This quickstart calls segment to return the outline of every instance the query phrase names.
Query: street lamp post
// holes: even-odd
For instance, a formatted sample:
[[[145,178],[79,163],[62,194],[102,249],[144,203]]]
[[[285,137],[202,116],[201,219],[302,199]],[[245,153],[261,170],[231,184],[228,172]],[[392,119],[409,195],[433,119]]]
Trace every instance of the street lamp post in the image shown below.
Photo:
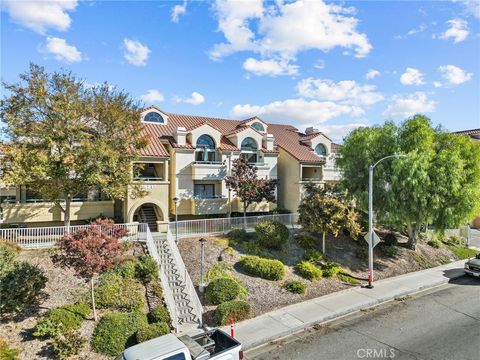
[[[394,154],[385,157],[379,160],[374,164],[369,166],[369,212],[368,221],[369,219],[368,248],[369,259],[368,268],[368,283],[367,288],[373,288],[373,246],[374,239],[373,224],[373,180],[374,168],[382,161],[386,159],[393,158],[403,157],[407,155],[401,154]]]
[[[179,199],[178,197],[174,197],[173,199],[175,206],[175,241],[177,245],[178,243],[178,205]]]
[[[198,241],[201,243],[201,262],[200,275],[199,292],[202,293],[203,293],[205,289],[204,278],[204,249],[206,241],[206,239],[202,238]]]

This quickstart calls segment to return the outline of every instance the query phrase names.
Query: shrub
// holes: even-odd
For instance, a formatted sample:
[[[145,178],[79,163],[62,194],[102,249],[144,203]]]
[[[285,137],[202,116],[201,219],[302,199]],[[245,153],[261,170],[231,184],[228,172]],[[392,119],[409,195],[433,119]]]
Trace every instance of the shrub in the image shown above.
[[[360,281],[353,277],[347,273],[343,272],[339,272],[337,275],[338,279],[341,281],[351,284],[355,285],[360,284]]]
[[[289,231],[287,227],[283,224],[277,221],[268,220],[264,220],[259,223],[255,226],[255,231],[257,236],[258,242],[262,247],[270,249],[280,249],[286,244],[289,237]]]
[[[440,248],[442,243],[440,243],[442,242],[436,239],[432,239],[427,242],[428,245],[434,248]]]
[[[306,261],[301,261],[296,265],[295,269],[298,273],[301,276],[311,281],[318,279],[322,277],[322,270],[310,262]]]
[[[218,278],[208,284],[206,291],[206,296],[209,302],[213,304],[217,305],[224,302],[229,301],[236,299],[240,296],[241,292],[241,286],[236,280],[229,278]]]
[[[225,262],[216,262],[208,271],[206,277],[207,282],[211,282],[219,278],[233,278],[232,271],[232,266],[229,264]]]
[[[323,260],[323,254],[318,250],[307,250],[304,255],[303,258],[305,260],[314,263],[312,264],[320,265],[322,260]]]
[[[136,273],[137,278],[146,283],[158,280],[158,275],[159,269],[158,265],[155,261],[151,256],[141,256],[137,264]]]
[[[236,241],[247,241],[249,238],[249,236],[246,230],[244,229],[234,229],[232,230],[226,234],[227,238]]]
[[[90,312],[90,305],[83,303],[76,304],[71,304],[52,309],[43,317],[38,321],[35,327],[34,335],[40,337],[46,337],[50,338],[62,333],[66,333],[72,330],[79,328],[83,321]]]
[[[17,348],[11,348],[7,342],[1,337],[0,338],[0,359],[5,360],[15,360],[19,359],[18,355],[19,351]]]
[[[123,277],[116,273],[109,273],[102,276],[98,285],[95,290],[95,295],[96,303],[99,308],[108,308],[126,311],[131,311],[144,308],[144,297],[142,287],[143,287],[137,280]]]
[[[396,258],[398,255],[398,247],[391,245],[384,245],[382,248],[383,253],[388,257],[392,258]]]
[[[385,245],[393,246],[397,246],[398,245],[398,241],[394,233],[391,232],[387,234],[384,240]]]
[[[168,323],[164,322],[156,322],[151,324],[147,324],[146,326],[139,329],[136,334],[136,339],[139,343],[167,334],[171,331]]]
[[[251,317],[252,311],[250,304],[244,301],[238,300],[233,300],[220,304],[215,311],[214,316],[215,321],[219,326],[228,324],[230,320],[237,322],[247,319]]]
[[[260,258],[256,256],[245,256],[238,262],[239,266],[247,273],[251,275],[258,276],[265,279],[270,280],[280,280],[284,277],[285,273],[285,268],[282,262],[278,260]]]
[[[148,318],[151,323],[163,322],[169,324],[171,321],[169,313],[167,308],[166,307],[161,305],[157,307],[150,311],[149,315],[148,313]]]
[[[478,251],[477,250],[461,247],[459,247],[449,246],[449,248],[454,254],[458,259],[467,259],[473,257],[477,254]]]
[[[284,288],[288,291],[297,294],[303,294],[306,292],[307,286],[304,282],[300,281],[292,280],[293,281],[288,281],[284,283]]]
[[[304,232],[297,234],[294,238],[297,243],[301,248],[306,249],[314,249],[318,241],[317,238],[310,234],[305,232]]]
[[[56,359],[63,360],[69,359],[74,355],[76,355],[80,352],[86,341],[78,332],[74,331],[70,331],[63,334],[61,334],[55,337],[52,344],[53,349],[56,355]]]
[[[117,274],[124,278],[128,278],[130,279],[135,278],[136,274],[136,270],[139,262],[137,259],[131,259],[124,261],[117,265],[102,276],[109,276],[108,274],[112,273]]]
[[[327,262],[326,264],[322,266],[322,276],[327,278],[332,277],[338,273],[342,270],[340,265],[334,262]]]
[[[15,263],[13,269],[0,279],[0,294],[2,294],[2,298],[0,302],[0,314],[9,313],[17,313],[22,311],[28,306],[37,305],[42,295],[44,295],[43,290],[48,280],[44,273],[44,271],[37,266],[26,262],[21,262],[19,263]]]
[[[139,312],[123,313],[115,311],[105,314],[98,323],[94,330],[91,342],[92,348],[97,352],[112,356],[117,356],[127,347],[133,345],[135,342],[135,335],[138,330],[147,326],[147,319],[145,315]]]
[[[7,273],[13,270],[15,261],[16,254],[19,252],[19,247],[14,244],[4,241],[0,241],[0,278],[4,277]]]
[[[152,293],[156,298],[161,299],[163,298],[163,290],[161,284],[158,282],[153,282],[149,285],[151,286]]]

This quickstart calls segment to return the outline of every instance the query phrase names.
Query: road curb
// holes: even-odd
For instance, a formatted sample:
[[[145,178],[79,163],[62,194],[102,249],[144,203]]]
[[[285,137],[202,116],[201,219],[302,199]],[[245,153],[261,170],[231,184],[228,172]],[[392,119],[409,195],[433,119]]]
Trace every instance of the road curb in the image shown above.
[[[242,326],[249,322],[255,321],[267,323],[276,321],[283,316],[286,317],[293,316],[288,312],[294,307],[301,307],[308,304],[315,303],[321,304],[323,300],[334,298],[354,292],[368,298],[357,304],[340,309],[333,310],[330,314],[313,319],[310,321],[304,321],[296,326],[292,326],[287,329],[277,331],[273,334],[266,335],[255,340],[245,341],[240,340],[244,351],[249,351],[266,344],[273,340],[278,340],[295,334],[303,331],[315,325],[327,323],[358,312],[366,309],[375,307],[403,297],[416,294],[448,283],[452,280],[463,276],[463,271],[458,271],[458,274],[453,274],[448,277],[442,274],[439,278],[437,272],[440,271],[445,272],[451,270],[462,268],[465,261],[463,260],[446,265],[411,273],[404,274],[399,276],[385,279],[376,282],[377,286],[390,283],[401,288],[400,281],[408,281],[408,277],[422,276],[426,276],[430,278],[427,283],[422,283],[406,290],[396,291],[393,295],[386,293],[385,296],[377,295],[376,297],[360,291],[363,288],[355,287],[308,300],[303,302],[290,305],[261,315],[255,318],[243,321],[236,324],[237,330],[237,337],[241,338]],[[223,330],[229,332],[228,328],[224,326]]]

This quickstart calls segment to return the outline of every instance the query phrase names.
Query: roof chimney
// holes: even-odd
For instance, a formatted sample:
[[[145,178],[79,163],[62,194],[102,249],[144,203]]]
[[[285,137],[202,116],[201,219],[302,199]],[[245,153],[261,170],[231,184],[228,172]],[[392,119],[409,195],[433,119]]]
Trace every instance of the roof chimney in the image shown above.
[[[271,151],[274,150],[274,136],[271,134],[265,134],[263,138],[263,147],[267,150]]]
[[[174,131],[174,138],[178,146],[179,145],[186,145],[186,128],[184,127],[177,127]]]
[[[320,132],[319,131],[319,130],[313,127],[308,127],[307,129],[306,127],[305,134],[308,135],[314,133]]]

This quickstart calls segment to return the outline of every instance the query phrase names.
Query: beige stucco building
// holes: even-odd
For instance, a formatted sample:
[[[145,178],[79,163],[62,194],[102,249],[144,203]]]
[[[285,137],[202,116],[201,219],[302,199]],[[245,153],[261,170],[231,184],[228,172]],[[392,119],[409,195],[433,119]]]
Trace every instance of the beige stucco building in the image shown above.
[[[100,192],[84,197],[76,197],[72,207],[72,222],[80,222],[99,216],[115,217],[117,221],[130,222],[135,221],[148,222],[154,230],[163,230],[177,211],[179,219],[203,218],[209,216],[220,216],[243,211],[243,205],[225,185],[225,177],[230,174],[233,161],[241,156],[245,157],[257,167],[258,178],[279,180],[276,203],[263,202],[250,205],[247,211],[252,214],[270,212],[278,206],[295,212],[302,197],[304,183],[308,182],[321,183],[339,180],[340,174],[335,166],[335,157],[338,146],[322,133],[310,128],[305,135],[291,125],[270,124],[257,117],[241,120],[233,120],[167,113],[152,105],[143,111],[141,120],[144,125],[144,132],[151,140],[135,165],[140,169],[134,178],[134,184],[128,187],[125,201],[115,201],[103,198]],[[40,225],[62,224],[62,213],[52,204],[30,198],[26,189],[2,188],[0,195],[3,201],[5,223]],[[143,191],[144,197],[133,196],[132,187],[135,183]]]

